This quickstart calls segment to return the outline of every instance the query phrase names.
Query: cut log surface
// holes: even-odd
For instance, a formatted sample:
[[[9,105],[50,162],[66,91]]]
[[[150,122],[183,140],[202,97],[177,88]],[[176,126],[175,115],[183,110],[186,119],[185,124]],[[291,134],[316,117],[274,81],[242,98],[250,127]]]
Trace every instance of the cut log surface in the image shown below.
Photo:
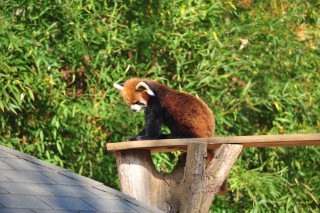
[[[275,147],[282,146],[280,147],[295,146],[316,146],[320,145],[320,133],[315,134],[298,134],[276,135],[245,136],[220,137],[204,138],[173,139],[159,140],[153,140],[137,141],[114,143],[107,143],[107,150],[112,151],[117,151],[135,149],[147,149],[153,152],[169,152],[183,150],[187,150],[187,146],[191,143],[205,143],[208,145],[208,149],[215,149],[219,148],[223,144],[236,144],[241,145],[245,148],[252,147]]]

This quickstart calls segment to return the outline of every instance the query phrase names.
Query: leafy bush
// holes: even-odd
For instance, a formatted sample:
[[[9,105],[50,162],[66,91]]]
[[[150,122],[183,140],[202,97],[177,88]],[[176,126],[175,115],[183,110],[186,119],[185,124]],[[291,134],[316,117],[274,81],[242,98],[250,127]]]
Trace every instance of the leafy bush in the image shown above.
[[[132,1],[126,2],[106,1],[14,0],[9,3],[0,1],[0,101],[1,143],[103,182],[112,187],[118,187],[114,157],[112,153],[106,153],[105,142],[117,142],[135,134],[143,125],[143,115],[130,113],[112,84],[134,76],[156,79],[173,87],[199,96],[211,106],[216,118],[216,136],[320,132],[320,112],[319,31],[319,14],[316,1],[242,1]],[[232,171],[230,181],[230,191],[227,197],[217,197],[213,206],[213,212],[233,211],[270,211],[274,210],[296,212],[317,211],[320,197],[319,170],[319,147],[293,147],[284,148],[246,149]],[[158,154],[154,159],[159,168],[172,168],[171,159],[177,157]]]

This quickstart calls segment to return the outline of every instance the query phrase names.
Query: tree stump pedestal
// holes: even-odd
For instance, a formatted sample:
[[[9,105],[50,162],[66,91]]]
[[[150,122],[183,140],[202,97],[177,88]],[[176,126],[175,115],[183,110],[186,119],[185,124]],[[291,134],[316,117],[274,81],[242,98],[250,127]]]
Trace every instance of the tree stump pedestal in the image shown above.
[[[151,158],[151,151],[147,149],[136,149],[116,151],[116,160],[119,178],[121,186],[121,191],[139,200],[166,212],[178,212],[182,213],[199,212],[207,213],[214,197],[227,177],[233,165],[242,149],[242,145],[233,145],[227,144],[220,147],[211,162],[207,166],[207,144],[203,143],[191,142],[187,147],[187,152],[181,155],[176,166],[170,174],[161,174],[156,170]]]

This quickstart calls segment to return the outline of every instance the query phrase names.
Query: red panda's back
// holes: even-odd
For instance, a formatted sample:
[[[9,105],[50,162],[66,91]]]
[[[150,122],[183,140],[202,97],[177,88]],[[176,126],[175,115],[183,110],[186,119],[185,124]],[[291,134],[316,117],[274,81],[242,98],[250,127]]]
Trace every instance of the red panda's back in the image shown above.
[[[168,113],[171,114],[175,121],[179,126],[180,130],[190,137],[200,138],[207,137],[211,137],[214,135],[215,125],[213,114],[209,107],[200,99],[192,95],[186,93],[182,93],[177,91],[172,90],[161,100],[163,107],[165,107]]]

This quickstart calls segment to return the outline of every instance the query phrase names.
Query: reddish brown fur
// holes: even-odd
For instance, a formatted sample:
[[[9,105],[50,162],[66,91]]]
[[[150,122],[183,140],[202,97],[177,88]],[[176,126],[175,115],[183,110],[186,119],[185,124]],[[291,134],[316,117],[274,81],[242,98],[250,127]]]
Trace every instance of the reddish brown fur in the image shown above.
[[[160,84],[155,81],[147,79],[142,79],[134,78],[125,82],[124,87],[122,93],[124,99],[127,104],[132,105],[136,101],[143,99],[148,103],[150,96],[145,92],[137,91],[136,86],[142,81],[147,83],[156,94],[160,103],[161,107],[166,109],[168,113],[170,113],[177,122],[179,124],[179,128],[190,137],[198,138],[211,137],[214,135],[215,129],[215,123],[213,114],[209,107],[201,100],[193,95],[181,92],[176,91],[164,85]],[[227,191],[227,179],[220,188],[220,194],[225,194]],[[214,150],[208,151],[208,162],[212,162],[211,161],[214,155]]]
[[[183,128],[191,133],[190,137],[191,136],[196,138],[211,137],[213,136],[215,128],[213,115],[211,111],[207,105],[201,100],[191,95],[186,93],[182,93],[172,90],[170,94],[165,98],[161,104],[168,110],[179,123],[181,128]]]
[[[213,137],[215,129],[215,124],[213,114],[209,107],[201,100],[193,95],[181,92],[176,91],[164,85],[160,84],[155,81],[147,79],[142,79],[134,78],[125,82],[124,89],[122,93],[125,101],[130,104],[142,98],[148,102],[149,95],[143,92],[137,92],[135,89],[139,82],[143,81],[149,84],[157,94],[159,98],[161,106],[167,109],[168,112],[173,115],[173,116],[179,124],[180,128],[190,133],[190,137],[200,138],[207,137]]]
[[[149,95],[143,92],[139,92],[135,89],[138,84],[139,83],[146,79],[143,79],[133,78],[125,82],[123,91],[122,92],[123,97],[126,103],[130,105],[141,98],[148,102],[149,96]]]

